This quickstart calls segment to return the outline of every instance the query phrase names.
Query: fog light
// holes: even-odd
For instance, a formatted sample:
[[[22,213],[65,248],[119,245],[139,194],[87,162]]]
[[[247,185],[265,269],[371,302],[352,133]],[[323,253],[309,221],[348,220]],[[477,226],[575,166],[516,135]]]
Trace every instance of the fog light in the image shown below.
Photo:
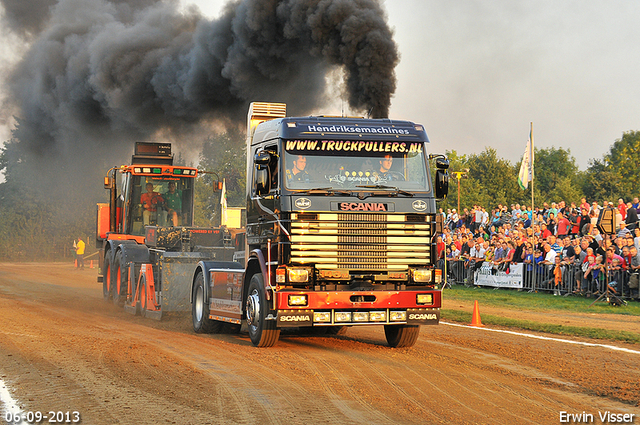
[[[417,269],[413,270],[413,278],[414,282],[430,282],[432,278],[432,271],[429,269]]]
[[[288,302],[289,306],[307,306],[308,302],[307,301],[307,295],[305,294],[303,295],[288,295]]]
[[[280,283],[282,284],[286,283],[286,269],[283,267],[281,267],[276,269],[276,283]]]
[[[314,322],[330,322],[331,320],[331,313],[329,312],[314,312]]]
[[[369,313],[369,320],[373,322],[376,321],[374,322],[386,321],[386,312],[384,311],[373,311]]]
[[[369,320],[369,313],[367,312],[354,312],[353,315],[353,321],[356,322],[368,322]]]
[[[425,305],[428,304],[433,304],[433,294],[418,294],[417,297],[417,301],[416,299],[417,304]]]
[[[390,314],[390,321],[406,321],[406,311],[391,311]]]
[[[335,312],[335,314],[334,318],[335,322],[349,322],[352,320],[352,316],[351,312]]]
[[[302,269],[290,268],[289,270],[288,268],[289,278],[289,282],[296,283],[303,283],[308,281],[309,273],[307,269]]]

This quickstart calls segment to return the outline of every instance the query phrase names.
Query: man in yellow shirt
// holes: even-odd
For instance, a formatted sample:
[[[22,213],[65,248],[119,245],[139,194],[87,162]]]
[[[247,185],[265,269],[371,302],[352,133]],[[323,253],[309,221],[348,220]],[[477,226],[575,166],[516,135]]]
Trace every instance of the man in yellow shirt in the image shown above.
[[[78,240],[76,243],[76,255],[77,259],[76,266],[78,268],[84,269],[84,258],[85,244],[80,237]]]

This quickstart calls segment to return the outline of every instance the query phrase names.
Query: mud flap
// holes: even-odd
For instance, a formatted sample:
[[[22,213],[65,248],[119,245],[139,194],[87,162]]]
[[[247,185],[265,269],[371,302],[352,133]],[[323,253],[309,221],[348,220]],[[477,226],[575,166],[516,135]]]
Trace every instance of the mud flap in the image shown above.
[[[161,308],[161,312],[172,312],[191,311],[191,304],[190,300],[191,290],[191,284],[195,269],[199,261],[208,260],[211,258],[207,254],[198,252],[165,252],[159,255],[158,262],[160,265],[159,275],[161,292],[160,300]]]
[[[407,309],[407,325],[438,325],[440,318],[440,309]]]

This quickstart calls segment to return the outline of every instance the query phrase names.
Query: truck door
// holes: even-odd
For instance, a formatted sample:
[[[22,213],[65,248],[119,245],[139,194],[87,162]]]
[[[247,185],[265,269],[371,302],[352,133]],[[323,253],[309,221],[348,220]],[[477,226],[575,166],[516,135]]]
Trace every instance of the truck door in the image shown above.
[[[248,207],[248,227],[247,232],[251,234],[253,238],[258,238],[260,245],[264,245],[270,237],[273,240],[277,230],[277,215],[279,212],[280,177],[282,173],[280,169],[281,165],[279,159],[278,152],[278,148],[276,144],[272,144],[257,148],[254,153],[254,163],[252,169],[253,176],[251,193],[252,201]]]

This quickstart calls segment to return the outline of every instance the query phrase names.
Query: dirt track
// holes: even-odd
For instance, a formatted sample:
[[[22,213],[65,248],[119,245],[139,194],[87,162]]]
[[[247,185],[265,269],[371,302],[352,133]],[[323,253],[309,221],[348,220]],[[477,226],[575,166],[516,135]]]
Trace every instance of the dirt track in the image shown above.
[[[451,326],[423,327],[417,345],[409,349],[389,349],[381,329],[373,327],[351,328],[345,337],[283,336],[275,348],[259,349],[252,347],[247,335],[194,335],[189,317],[175,316],[159,322],[132,316],[104,301],[93,270],[77,271],[67,264],[0,264],[0,376],[24,411],[80,411],[84,424],[312,424],[317,423],[340,424],[559,424],[560,412],[592,414],[599,424],[598,411],[635,414],[634,423],[640,423],[640,346],[604,342],[637,351],[632,353],[490,332],[475,328]]]

